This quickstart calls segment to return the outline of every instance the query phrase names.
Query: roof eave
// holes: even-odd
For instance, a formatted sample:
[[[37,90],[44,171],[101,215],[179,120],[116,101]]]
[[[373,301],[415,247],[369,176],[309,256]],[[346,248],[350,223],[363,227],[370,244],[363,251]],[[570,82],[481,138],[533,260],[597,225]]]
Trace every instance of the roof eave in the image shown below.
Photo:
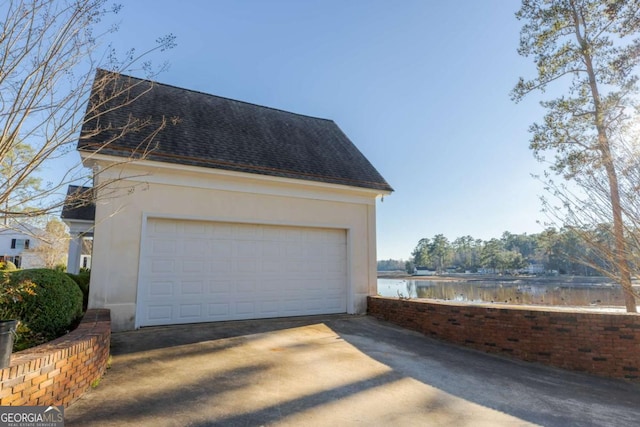
[[[388,184],[378,183],[381,187],[385,185],[389,188],[378,188],[327,182],[300,178],[291,178],[257,173],[233,171],[219,168],[187,165],[144,159],[133,159],[107,154],[102,154],[79,149],[79,151],[84,167],[93,168],[101,163],[125,163],[139,166],[156,168],[179,171],[183,171],[216,175],[239,176],[268,181],[284,183],[302,183],[314,187],[355,190],[371,194],[373,196],[385,196],[390,194],[394,191]]]

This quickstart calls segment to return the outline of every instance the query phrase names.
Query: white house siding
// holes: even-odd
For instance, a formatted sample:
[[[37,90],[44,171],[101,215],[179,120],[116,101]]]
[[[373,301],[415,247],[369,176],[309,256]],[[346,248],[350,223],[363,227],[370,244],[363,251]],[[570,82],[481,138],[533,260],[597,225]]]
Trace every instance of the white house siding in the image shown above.
[[[35,268],[39,268],[44,267],[44,263],[33,251],[41,242],[33,236],[43,231],[33,228],[29,234],[25,233],[21,233],[15,230],[2,228],[0,226],[0,259],[7,260],[14,262],[17,256],[20,260],[18,267],[22,269]],[[29,242],[29,249],[25,248],[24,243],[27,239]],[[17,241],[14,248],[11,247],[13,238]]]
[[[92,266],[92,282],[89,307],[104,307],[112,310],[112,323],[114,330],[129,330],[143,323],[136,321],[141,245],[144,229],[150,218],[266,225],[344,230],[346,242],[346,313],[364,313],[366,309],[366,297],[376,293],[375,214],[375,198],[381,191],[242,173],[227,172],[184,166],[177,167],[153,162],[143,162],[137,166],[129,165],[126,172],[129,176],[147,174],[135,181],[122,181],[111,185],[124,188],[122,197],[97,201]],[[99,179],[109,179],[108,175],[102,173]],[[137,183],[132,192],[126,190]]]

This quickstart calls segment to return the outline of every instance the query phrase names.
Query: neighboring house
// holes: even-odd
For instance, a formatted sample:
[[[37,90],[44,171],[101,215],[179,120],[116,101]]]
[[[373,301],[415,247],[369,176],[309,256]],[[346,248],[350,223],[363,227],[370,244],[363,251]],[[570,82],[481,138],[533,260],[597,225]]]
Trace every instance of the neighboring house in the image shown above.
[[[87,121],[78,146],[84,165],[100,172],[93,177],[96,200],[91,282],[89,306],[110,308],[113,330],[126,330],[144,326],[333,313],[366,313],[366,296],[376,294],[376,198],[394,191],[334,122],[119,75],[116,84],[131,88],[126,91],[126,105]],[[147,146],[148,132],[134,132],[105,146],[130,116],[158,120],[166,117],[168,126],[156,136],[146,157],[141,159],[134,153]],[[115,129],[94,135],[97,127]],[[91,99],[101,98],[96,84]]]
[[[69,253],[67,263],[67,271],[71,273],[77,274],[81,268],[91,268],[91,249],[92,245],[90,241],[93,239],[93,229],[95,217],[95,206],[92,188],[69,185],[67,195],[61,215],[61,219],[69,228],[69,233],[71,238],[69,244]]]
[[[417,266],[414,271],[414,275],[423,276],[427,276],[436,275],[436,271],[432,270],[431,270],[427,267],[421,266]]]
[[[525,270],[527,274],[544,274],[545,272],[545,268],[544,264],[529,263],[528,267]]]
[[[43,262],[34,254],[33,250],[39,245],[40,241],[36,236],[42,232],[42,230],[24,225],[16,225],[9,227],[0,224],[0,261],[9,261],[15,264],[19,268],[25,269],[30,268],[38,268],[44,266]]]

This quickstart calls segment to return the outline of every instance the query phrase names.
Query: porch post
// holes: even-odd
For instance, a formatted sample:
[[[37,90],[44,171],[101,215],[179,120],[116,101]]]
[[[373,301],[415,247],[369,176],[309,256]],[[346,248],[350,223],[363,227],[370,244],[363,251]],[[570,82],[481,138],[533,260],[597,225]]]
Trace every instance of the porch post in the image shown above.
[[[79,273],[82,250],[83,236],[80,234],[76,234],[72,236],[69,245],[69,250],[68,257],[67,272],[74,274],[78,274]]]

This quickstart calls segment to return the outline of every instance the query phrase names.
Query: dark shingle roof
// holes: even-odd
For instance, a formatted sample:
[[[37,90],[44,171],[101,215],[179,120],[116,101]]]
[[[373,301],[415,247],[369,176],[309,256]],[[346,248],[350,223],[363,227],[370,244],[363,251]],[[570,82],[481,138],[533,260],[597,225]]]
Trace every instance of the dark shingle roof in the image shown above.
[[[94,221],[95,217],[95,204],[93,200],[93,193],[92,188],[79,186],[69,185],[64,205],[62,210],[61,217],[62,219]]]
[[[110,107],[125,102],[124,106],[112,109],[84,125],[78,146],[79,150],[118,156],[130,156],[148,146],[145,139],[164,117],[167,122],[166,127],[155,136],[146,159],[164,162],[330,183],[387,191],[394,191],[391,187],[334,122],[184,89],[99,70],[92,94],[94,103],[105,90],[97,83],[106,76],[112,78],[107,90],[128,88],[113,101],[106,104]],[[124,126],[131,117],[156,122],[145,131],[131,132],[104,146],[115,134],[117,128]],[[98,125],[100,129],[113,128],[97,132],[92,132]]]

